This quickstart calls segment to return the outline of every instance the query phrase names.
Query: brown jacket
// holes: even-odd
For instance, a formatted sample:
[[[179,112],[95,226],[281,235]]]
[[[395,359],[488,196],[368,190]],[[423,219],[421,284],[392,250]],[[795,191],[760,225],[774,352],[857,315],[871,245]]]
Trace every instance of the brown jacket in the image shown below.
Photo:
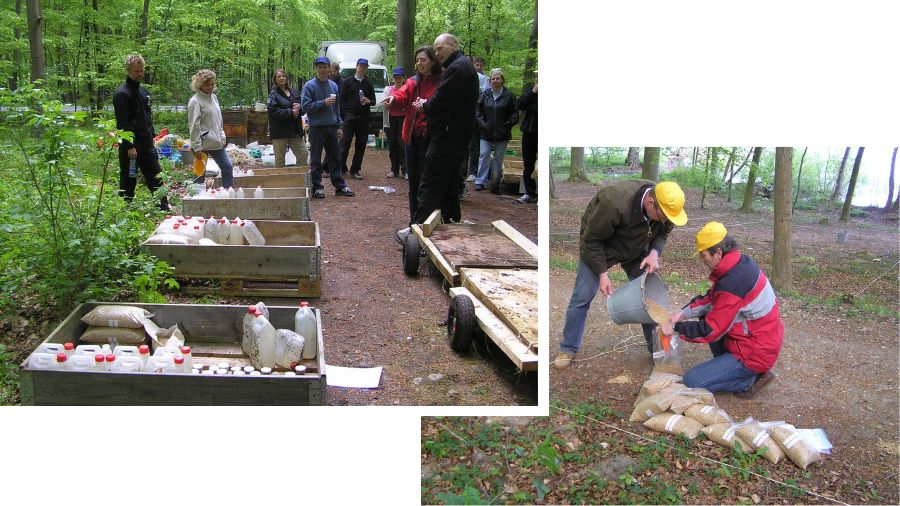
[[[651,249],[656,249],[661,256],[669,232],[675,227],[669,220],[664,223],[648,220],[645,216],[641,204],[644,192],[656,183],[648,180],[623,180],[613,182],[601,188],[586,208],[581,220],[579,252],[581,260],[597,275],[604,273],[612,266],[643,259]]]

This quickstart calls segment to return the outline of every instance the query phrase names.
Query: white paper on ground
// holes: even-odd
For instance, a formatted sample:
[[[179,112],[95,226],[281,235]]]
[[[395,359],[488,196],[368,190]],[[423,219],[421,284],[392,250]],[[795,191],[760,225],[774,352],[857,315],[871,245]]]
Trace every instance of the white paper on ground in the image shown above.
[[[351,388],[378,388],[383,367],[363,368],[352,368],[336,366],[327,364],[325,368],[327,385],[329,386]]]
[[[809,444],[819,452],[825,454],[831,454],[832,445],[828,439],[823,429],[797,429],[798,434]]]

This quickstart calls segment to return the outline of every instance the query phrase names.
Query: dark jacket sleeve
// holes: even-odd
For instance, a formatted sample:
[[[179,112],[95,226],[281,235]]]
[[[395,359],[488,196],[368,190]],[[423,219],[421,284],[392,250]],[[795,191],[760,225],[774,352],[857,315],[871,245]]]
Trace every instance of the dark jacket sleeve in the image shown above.
[[[281,92],[277,88],[273,88],[270,92],[267,102],[267,109],[269,117],[276,120],[289,120],[294,117],[291,108],[284,108],[280,102],[276,94]]]
[[[134,124],[132,114],[128,107],[128,102],[125,93],[118,91],[114,94],[113,101],[117,129],[134,133]],[[133,147],[133,144],[127,140],[121,139],[120,143],[125,149],[129,149]]]
[[[673,229],[674,225],[668,222],[662,225],[662,230],[660,234],[654,238],[654,239],[651,243],[649,248],[657,250],[659,256],[661,256],[669,234]]]
[[[532,89],[528,89],[518,100],[517,105],[518,110],[524,111],[528,110],[531,106],[536,96]]]
[[[366,80],[366,85],[365,95],[371,102],[370,106],[375,104],[376,98],[374,89],[374,85],[370,81]]]
[[[602,200],[591,210],[591,214],[586,221],[586,225],[581,234],[580,243],[580,257],[590,269],[598,275],[607,271],[607,264],[605,250],[603,243],[614,234],[616,224],[621,221],[621,217],[617,209],[604,200]]]
[[[480,130],[486,129],[488,125],[487,124],[487,120],[484,113],[485,101],[484,96],[485,96],[482,92],[478,97],[476,105],[476,117],[478,125]]]
[[[506,125],[509,130],[518,123],[519,119],[519,114],[518,110],[516,106],[516,100],[515,96],[511,94],[507,112],[507,118]]]
[[[426,114],[431,113],[439,113],[448,111],[455,105],[455,96],[462,91],[460,87],[462,83],[459,69],[454,65],[450,65],[444,71],[439,85],[433,94],[431,98],[426,101],[424,108]]]

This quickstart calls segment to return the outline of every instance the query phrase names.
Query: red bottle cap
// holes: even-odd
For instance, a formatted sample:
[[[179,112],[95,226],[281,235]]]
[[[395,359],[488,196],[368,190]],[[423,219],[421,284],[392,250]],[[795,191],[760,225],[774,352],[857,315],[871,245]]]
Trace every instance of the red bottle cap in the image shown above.
[[[105,356],[102,354],[96,354],[95,357],[95,363],[101,363],[105,362]]]
[[[293,370],[297,365],[298,367],[299,363],[295,361],[292,361],[290,364],[290,369]]]
[[[300,307],[308,307],[309,305],[309,303],[305,301],[300,303]]]
[[[200,226],[199,228],[199,225],[195,225],[194,228],[195,230],[199,230]]]
[[[115,355],[111,354],[108,354],[105,356],[106,362],[114,362],[116,358]]]
[[[139,347],[139,353],[143,355],[144,354],[149,354],[149,346],[145,344]]]
[[[69,342],[65,342],[67,343],[64,343],[64,349],[68,351],[71,351],[75,349],[74,343]]]
[[[172,215],[167,215],[166,214],[165,219],[167,219],[167,220],[172,218]]]
[[[180,350],[183,355],[187,355],[191,353],[191,348],[188,346],[182,346],[180,349]]]
[[[173,225],[173,229],[177,229],[176,230],[180,228],[180,224],[178,223],[177,223]]]
[[[176,355],[174,358],[174,363],[179,365],[184,363],[184,357],[180,355]]]
[[[191,216],[185,216],[185,218],[184,216],[185,220],[190,220],[191,218]]]
[[[253,306],[249,306],[251,307],[248,307],[248,313],[252,313],[256,312],[257,308]]]
[[[57,354],[56,361],[59,363],[65,362],[67,360],[68,356],[65,352],[60,352]]]
[[[226,220],[225,219],[221,219],[220,218],[219,223],[222,224],[226,223]]]

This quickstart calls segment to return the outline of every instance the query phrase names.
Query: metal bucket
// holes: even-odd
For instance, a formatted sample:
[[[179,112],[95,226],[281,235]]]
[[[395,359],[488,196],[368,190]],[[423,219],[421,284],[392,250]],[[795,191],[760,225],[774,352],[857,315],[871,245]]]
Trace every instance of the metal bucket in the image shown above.
[[[622,287],[615,290],[607,300],[607,310],[612,321],[617,324],[627,324],[631,323],[646,324],[652,324],[656,323],[648,313],[645,302],[646,297],[653,300],[666,308],[670,307],[666,286],[661,277],[655,273],[650,274],[646,273],[630,281]]]

